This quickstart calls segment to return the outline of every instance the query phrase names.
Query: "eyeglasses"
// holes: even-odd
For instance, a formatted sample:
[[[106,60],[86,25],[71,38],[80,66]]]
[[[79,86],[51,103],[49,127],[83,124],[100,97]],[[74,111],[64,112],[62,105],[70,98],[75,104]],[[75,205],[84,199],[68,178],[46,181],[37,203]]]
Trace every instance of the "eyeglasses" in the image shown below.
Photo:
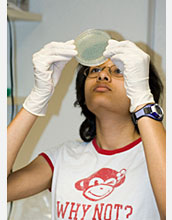
[[[89,67],[84,70],[84,75],[89,78],[96,78],[99,74],[99,73],[103,71],[107,68],[108,68],[108,71],[111,76],[116,78],[120,78],[124,76],[123,75],[119,68],[118,68],[114,65],[110,67],[105,67],[107,66],[100,68],[102,67]]]

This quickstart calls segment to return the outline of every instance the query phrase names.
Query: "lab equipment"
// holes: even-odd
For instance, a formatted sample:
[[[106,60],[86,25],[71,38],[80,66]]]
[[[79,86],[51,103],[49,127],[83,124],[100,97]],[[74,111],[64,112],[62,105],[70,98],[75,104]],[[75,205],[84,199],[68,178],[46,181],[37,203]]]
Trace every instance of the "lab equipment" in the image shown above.
[[[108,59],[103,56],[103,53],[105,49],[108,44],[108,40],[111,39],[110,35],[104,31],[99,29],[88,29],[82,33],[75,39],[75,43],[77,51],[78,51],[78,55],[76,56],[76,60],[81,64],[87,66],[92,66],[99,65],[103,63]]]

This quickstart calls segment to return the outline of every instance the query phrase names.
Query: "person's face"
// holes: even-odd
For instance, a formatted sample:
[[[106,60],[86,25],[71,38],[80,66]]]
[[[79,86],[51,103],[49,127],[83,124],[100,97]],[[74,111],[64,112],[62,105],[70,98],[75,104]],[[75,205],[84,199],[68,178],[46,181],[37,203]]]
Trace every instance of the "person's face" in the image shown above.
[[[97,76],[94,78],[87,77],[85,83],[85,98],[86,104],[88,109],[96,115],[98,115],[102,109],[103,110],[104,110],[120,114],[129,114],[129,107],[130,103],[129,99],[126,94],[126,91],[124,87],[124,78],[122,77],[112,77],[110,73],[109,72],[109,68],[104,68],[104,69],[96,74]],[[112,67],[114,64],[109,58],[106,62],[98,66],[99,67],[103,68],[104,67]],[[96,67],[94,66],[95,67],[91,67],[90,71]]]

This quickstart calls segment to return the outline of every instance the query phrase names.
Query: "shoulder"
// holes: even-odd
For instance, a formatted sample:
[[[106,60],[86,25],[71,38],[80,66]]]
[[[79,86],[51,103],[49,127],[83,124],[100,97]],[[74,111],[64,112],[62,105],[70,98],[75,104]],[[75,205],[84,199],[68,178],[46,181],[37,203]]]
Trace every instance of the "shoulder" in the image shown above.
[[[45,154],[49,157],[53,164],[54,164],[56,160],[62,156],[81,154],[86,148],[86,147],[89,143],[84,142],[79,140],[73,140],[75,141],[70,140],[58,145],[54,146],[47,149],[42,153]]]
[[[75,153],[79,153],[86,149],[86,147],[89,143],[84,142],[79,140],[71,141],[72,140],[65,142],[59,147],[60,151],[66,152],[71,153],[69,152],[73,153],[71,152]]]
[[[52,153],[59,152],[65,150],[75,150],[84,148],[87,144],[88,145],[89,144],[80,140],[69,140],[67,141],[66,141],[58,145],[52,147],[48,149],[49,151],[54,152]]]

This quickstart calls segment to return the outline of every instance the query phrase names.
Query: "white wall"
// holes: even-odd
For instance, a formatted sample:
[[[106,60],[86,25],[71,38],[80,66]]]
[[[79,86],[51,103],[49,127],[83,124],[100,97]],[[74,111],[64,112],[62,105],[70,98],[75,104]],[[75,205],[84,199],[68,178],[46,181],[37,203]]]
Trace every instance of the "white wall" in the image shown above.
[[[30,11],[37,13],[41,13],[43,17],[41,22],[36,22],[16,21],[14,25],[16,30],[16,55],[17,85],[16,94],[23,97],[28,95],[33,85],[32,54],[37,51],[45,44],[51,41],[64,41],[74,39],[83,31],[89,28],[97,28],[114,31],[118,32],[123,38],[131,40],[135,42],[142,42],[151,46],[157,55],[157,66],[161,68],[161,73],[165,74],[165,1],[141,0],[74,0],[60,0],[38,1],[30,0]],[[46,148],[63,142],[70,139],[79,139],[78,131],[82,120],[79,109],[73,107],[73,103],[75,99],[75,77],[73,73],[77,63],[74,58],[67,66],[64,71],[59,84],[56,89],[49,106],[47,117],[39,119],[26,140],[22,149],[17,159],[16,168],[24,165],[39,152]],[[13,218],[19,220],[29,219],[29,218],[20,213],[26,213],[26,205],[31,199],[26,199],[15,203],[13,211]],[[33,197],[43,202],[40,195]],[[48,217],[44,219],[50,219]],[[41,220],[41,212],[40,217]]]
[[[154,34],[154,40],[153,49],[161,56],[162,62],[162,70],[163,68],[165,74],[166,69],[166,1],[156,1],[155,4],[156,8],[155,13],[155,17]]]

